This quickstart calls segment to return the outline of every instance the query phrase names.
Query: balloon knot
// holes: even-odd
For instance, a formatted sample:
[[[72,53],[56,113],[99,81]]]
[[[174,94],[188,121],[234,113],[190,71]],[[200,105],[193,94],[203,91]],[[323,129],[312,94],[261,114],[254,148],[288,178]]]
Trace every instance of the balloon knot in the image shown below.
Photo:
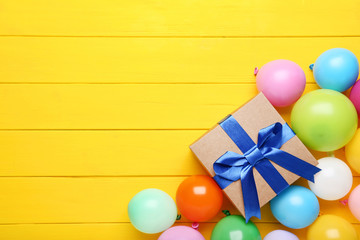
[[[181,219],[181,215],[179,213],[176,218],[176,220],[180,220]]]
[[[193,222],[191,227],[196,230],[198,230],[199,226],[199,223],[197,222]]]
[[[344,199],[346,200],[340,200],[339,202],[345,206],[349,205],[348,204],[348,199]]]
[[[226,216],[230,216],[231,215],[229,211],[228,210],[224,210],[222,211]]]
[[[258,67],[255,67],[254,72],[255,77],[256,76],[259,70]]]
[[[310,64],[309,69],[310,67],[311,72],[313,70],[314,66],[314,64]]]
[[[335,157],[335,155],[334,151],[330,151],[332,152],[327,152],[328,157]]]

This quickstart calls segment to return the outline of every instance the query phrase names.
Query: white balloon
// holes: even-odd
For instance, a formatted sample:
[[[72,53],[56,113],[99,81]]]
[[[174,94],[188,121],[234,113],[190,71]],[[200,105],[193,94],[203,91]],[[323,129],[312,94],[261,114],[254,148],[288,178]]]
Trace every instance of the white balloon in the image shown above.
[[[310,189],[320,198],[327,200],[337,200],[345,196],[351,189],[353,181],[352,173],[350,169],[345,162],[339,159],[332,157],[326,157],[318,160],[319,164],[316,166],[322,170],[315,175],[315,183],[308,181]]]

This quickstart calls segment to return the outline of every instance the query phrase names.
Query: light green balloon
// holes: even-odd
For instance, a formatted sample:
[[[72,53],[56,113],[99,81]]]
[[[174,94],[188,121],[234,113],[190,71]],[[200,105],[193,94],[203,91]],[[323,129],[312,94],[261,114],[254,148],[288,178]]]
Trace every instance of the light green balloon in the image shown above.
[[[145,189],[134,196],[131,200],[128,205],[128,214],[131,222],[135,228],[142,232],[152,234],[161,232],[171,227],[174,223],[176,219],[177,215],[177,210],[176,205],[174,201],[168,194],[161,190],[157,189]]]
[[[358,119],[356,109],[350,100],[344,95],[336,91],[325,89],[319,89],[309,93],[300,98],[294,106],[291,115],[291,124],[294,131],[306,146],[314,150],[327,152],[336,150],[346,145],[352,138],[356,132]]]
[[[211,236],[211,240],[261,240],[261,236],[259,231],[255,224],[250,221],[247,224],[243,217],[239,215],[231,215],[226,217],[225,217],[218,222],[215,226],[212,232]]]

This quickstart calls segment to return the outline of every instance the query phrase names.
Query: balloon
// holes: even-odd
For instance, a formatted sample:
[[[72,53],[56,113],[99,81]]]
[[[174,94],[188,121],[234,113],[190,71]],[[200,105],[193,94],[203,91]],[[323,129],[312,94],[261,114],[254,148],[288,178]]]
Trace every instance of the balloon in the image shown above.
[[[352,87],[349,98],[351,98],[350,99],[354,105],[358,113],[359,116],[360,114],[360,81],[357,81],[353,87]]]
[[[334,215],[321,215],[314,224],[309,227],[307,235],[307,240],[358,240],[356,231],[352,225],[348,222],[342,218]]]
[[[294,106],[291,115],[291,122],[293,130],[306,146],[317,151],[333,151],[343,147],[345,145],[350,141],[356,132],[358,119],[355,107],[346,96],[336,91],[325,89],[319,89],[309,93],[300,98]]]
[[[348,201],[348,205],[350,210],[355,217],[356,218],[360,221],[360,185],[358,185],[351,193]]]
[[[356,172],[360,173],[360,133],[360,129],[358,129],[353,139],[346,145],[345,150],[346,159],[349,164]]]
[[[321,88],[330,89],[337,91],[342,92],[348,89],[353,86],[356,81],[359,74],[359,63],[355,55],[350,51],[346,49],[342,48],[335,48],[326,51],[319,56],[316,61],[313,67],[313,74],[315,79],[317,83]]]
[[[201,222],[209,220],[215,216],[219,211],[222,205],[223,199],[223,195],[222,191],[216,183],[211,177],[207,176],[199,175],[195,175],[197,176],[192,176],[184,180],[180,185],[177,190],[176,197],[176,201],[181,214],[190,220],[196,222]]]
[[[281,107],[288,106],[292,104],[299,99],[303,92],[305,88],[306,82],[306,78],[304,72],[299,65],[291,61],[287,60],[274,60],[264,65],[259,71],[256,76],[256,82],[258,90],[264,94],[267,98],[274,106]]]
[[[174,200],[166,193],[160,190],[156,189],[145,189],[134,196],[131,200],[128,205],[128,214],[131,222],[135,228],[142,232],[147,233],[158,233],[163,231],[167,229],[172,226],[176,219],[177,215],[177,209]]]
[[[266,235],[264,239],[262,240],[299,240],[299,238],[295,235],[287,231],[281,230],[275,230]]]
[[[277,220],[282,224],[287,227],[295,229],[305,228],[315,221],[318,216],[319,212],[319,202],[314,193],[305,187],[293,185],[289,187],[282,192],[270,201],[270,205],[272,213]]]
[[[205,240],[205,239],[200,232],[190,227],[184,226],[176,226],[170,228],[161,234],[158,240]]]
[[[220,220],[215,226],[212,232],[211,236],[211,240],[261,240],[261,236],[259,231],[255,224],[250,221],[247,224],[243,217],[239,215],[230,215]]]
[[[353,181],[352,173],[349,167],[342,160],[332,157],[326,157],[318,160],[319,164],[316,166],[323,171],[318,172],[314,177],[315,183],[308,181],[309,186],[312,191],[320,198],[327,200],[337,200],[345,196],[351,189]]]

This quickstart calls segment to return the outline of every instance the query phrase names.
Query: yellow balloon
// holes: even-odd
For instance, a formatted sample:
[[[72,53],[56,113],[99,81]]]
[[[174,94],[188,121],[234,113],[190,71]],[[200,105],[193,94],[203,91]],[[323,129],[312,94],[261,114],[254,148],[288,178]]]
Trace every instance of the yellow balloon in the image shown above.
[[[315,223],[310,226],[307,235],[307,240],[358,240],[357,233],[354,227],[348,222],[344,219],[340,217],[333,215],[321,215],[315,222]]]
[[[360,173],[360,129],[357,129],[356,133],[352,140],[346,145],[345,150],[346,158],[349,164],[356,172]]]

